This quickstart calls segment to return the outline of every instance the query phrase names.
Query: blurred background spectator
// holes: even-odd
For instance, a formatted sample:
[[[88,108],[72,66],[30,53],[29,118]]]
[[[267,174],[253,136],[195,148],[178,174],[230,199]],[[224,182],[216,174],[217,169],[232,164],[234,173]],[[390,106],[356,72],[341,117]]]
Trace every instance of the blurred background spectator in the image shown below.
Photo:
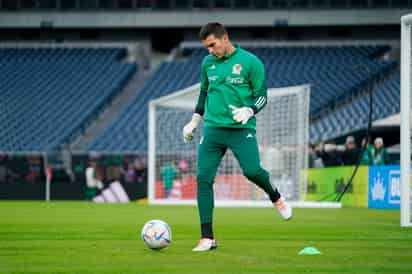
[[[316,154],[321,158],[323,163],[325,167],[339,166],[342,165],[342,161],[337,149],[336,143],[333,141],[329,141],[325,144],[321,143],[316,149]]]
[[[86,177],[86,183],[87,187],[86,194],[86,199],[88,200],[92,200],[96,195],[98,191],[99,190],[103,189],[104,185],[103,185],[102,181],[97,178],[97,171],[96,166],[97,168],[97,164],[95,161],[91,161],[90,160],[89,165],[86,169],[85,173]]]
[[[360,151],[358,147],[357,146],[354,136],[347,136],[344,149],[342,153],[341,152],[341,157],[343,165],[356,165],[358,161]]]
[[[167,163],[161,167],[160,174],[163,181],[164,189],[166,198],[169,196],[171,191],[173,187],[173,182],[176,178],[178,174],[178,170],[173,162],[169,162]]]
[[[382,138],[381,137],[377,137],[374,141],[374,146],[368,151],[370,151],[370,155],[369,159],[370,159],[369,165],[385,165],[389,164],[389,158],[385,146],[384,148],[384,143]]]

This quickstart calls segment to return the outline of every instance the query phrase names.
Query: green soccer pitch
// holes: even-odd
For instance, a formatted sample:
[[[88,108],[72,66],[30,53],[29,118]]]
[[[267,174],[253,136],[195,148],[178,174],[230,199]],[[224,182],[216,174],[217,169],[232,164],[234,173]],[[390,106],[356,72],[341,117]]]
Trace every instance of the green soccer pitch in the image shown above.
[[[204,253],[193,253],[191,250],[197,242],[199,233],[197,208],[187,206],[144,206],[133,203],[125,205],[94,204],[85,202],[11,202],[1,201],[0,206],[0,273],[89,273],[180,273],[220,273],[280,273],[412,273],[412,228],[401,228],[399,224],[399,211],[389,211],[348,208],[340,209],[295,209],[293,219],[287,222],[282,221],[273,208],[215,208],[215,233],[219,246],[218,250]],[[173,238],[170,247],[160,251],[153,251],[146,248],[140,237],[140,232],[144,223],[151,219],[162,219],[171,225]],[[322,255],[309,255],[299,256],[298,252],[306,246],[313,246],[321,251]]]

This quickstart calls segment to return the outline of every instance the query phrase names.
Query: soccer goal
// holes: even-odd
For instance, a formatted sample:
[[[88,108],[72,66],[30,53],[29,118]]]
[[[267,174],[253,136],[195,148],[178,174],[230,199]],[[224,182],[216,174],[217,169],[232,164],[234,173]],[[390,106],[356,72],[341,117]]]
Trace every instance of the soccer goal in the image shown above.
[[[191,119],[199,92],[199,83],[185,89],[164,97],[151,101],[149,107],[149,183],[148,190],[149,204],[196,204],[196,164],[197,149],[201,137],[202,127],[198,128],[193,141],[188,144],[183,143],[182,130],[183,126]],[[257,135],[262,165],[270,172],[272,182],[280,191],[285,198],[296,203],[303,202],[306,190],[305,170],[308,162],[309,102],[310,86],[303,85],[278,89],[268,89],[268,104],[257,116]],[[270,202],[263,191],[247,180],[242,174],[241,168],[232,153],[228,151],[222,160],[215,178],[214,189],[216,206],[271,206]],[[315,203],[303,203],[299,206],[316,206]]]
[[[401,21],[401,103],[401,174],[401,226],[412,226],[411,219],[411,169],[411,112],[412,108],[411,99],[412,86],[411,85],[412,78],[411,73],[411,60],[412,48],[411,44],[412,26],[412,14],[402,16]]]

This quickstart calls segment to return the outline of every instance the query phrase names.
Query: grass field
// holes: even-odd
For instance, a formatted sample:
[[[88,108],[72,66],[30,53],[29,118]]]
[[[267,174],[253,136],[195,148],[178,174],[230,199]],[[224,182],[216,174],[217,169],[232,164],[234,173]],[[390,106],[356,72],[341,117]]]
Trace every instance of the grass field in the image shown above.
[[[215,233],[220,247],[215,251],[204,253],[194,253],[190,250],[197,242],[199,233],[197,211],[196,207],[176,206],[144,206],[135,204],[121,205],[94,204],[83,202],[0,202],[0,273],[185,273],[329,273],[412,273],[412,228],[400,228],[399,223],[399,212],[348,208],[342,209],[295,209],[293,219],[288,222],[282,222],[274,210],[269,208],[218,208],[215,212]],[[173,240],[169,247],[161,251],[152,251],[146,248],[140,238],[140,229],[146,221],[154,218],[166,220],[172,228]],[[307,246],[316,246],[323,254],[299,256],[298,251]]]

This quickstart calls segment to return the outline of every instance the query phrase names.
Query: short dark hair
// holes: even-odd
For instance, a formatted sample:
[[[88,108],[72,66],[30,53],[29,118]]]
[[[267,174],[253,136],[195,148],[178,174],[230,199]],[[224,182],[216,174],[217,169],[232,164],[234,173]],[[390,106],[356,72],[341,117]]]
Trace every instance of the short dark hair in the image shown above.
[[[208,23],[202,27],[199,33],[199,36],[201,40],[205,40],[209,35],[213,35],[217,38],[221,38],[223,35],[227,34],[227,32],[224,26],[221,24],[217,22],[211,22],[209,23]]]

